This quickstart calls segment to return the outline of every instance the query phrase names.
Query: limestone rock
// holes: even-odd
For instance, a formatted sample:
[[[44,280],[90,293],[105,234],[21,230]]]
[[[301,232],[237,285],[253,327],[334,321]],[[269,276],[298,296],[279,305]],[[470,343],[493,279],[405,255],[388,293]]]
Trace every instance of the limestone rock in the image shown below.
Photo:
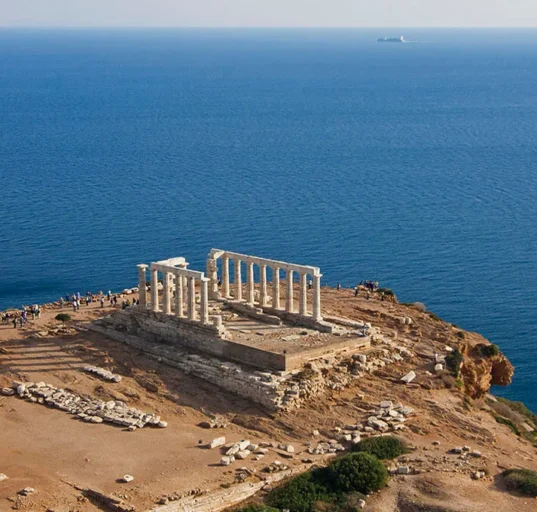
[[[128,474],[127,474],[123,476],[122,479],[123,482],[128,483],[134,480],[134,477]]]
[[[226,444],[226,438],[224,437],[218,437],[220,438],[216,438],[209,443],[209,448],[212,449],[222,446]]]
[[[400,379],[402,382],[407,383],[407,384],[411,382],[416,378],[416,373],[413,371],[411,371],[408,373]]]
[[[27,496],[35,492],[35,489],[31,487],[27,487],[19,491],[16,493],[22,496]]]
[[[8,479],[8,476],[2,473],[0,473],[0,482],[4,481],[4,480]]]

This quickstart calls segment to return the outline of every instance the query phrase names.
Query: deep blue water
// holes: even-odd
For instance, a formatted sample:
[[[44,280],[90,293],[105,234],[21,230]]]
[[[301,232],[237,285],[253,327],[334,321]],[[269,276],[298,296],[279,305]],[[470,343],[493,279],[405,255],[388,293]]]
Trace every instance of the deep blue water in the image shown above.
[[[44,31],[0,30],[0,308],[55,299],[63,294],[136,285],[136,263],[182,255],[200,269],[211,246],[321,266],[325,283],[353,285],[361,279],[376,279],[395,290],[401,301],[423,301],[431,311],[467,329],[479,331],[501,347],[517,367],[514,385],[501,392],[536,409],[535,378],[537,367],[537,31],[403,30],[405,37],[421,44],[376,44],[376,37],[400,35],[386,30],[76,30]]]

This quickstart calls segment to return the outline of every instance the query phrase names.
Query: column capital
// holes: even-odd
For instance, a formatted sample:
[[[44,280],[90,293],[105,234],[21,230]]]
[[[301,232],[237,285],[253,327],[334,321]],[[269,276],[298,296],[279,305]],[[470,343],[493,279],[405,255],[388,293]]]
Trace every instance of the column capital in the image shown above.
[[[149,266],[146,264],[138,264],[137,267],[138,268],[142,270],[146,270]]]

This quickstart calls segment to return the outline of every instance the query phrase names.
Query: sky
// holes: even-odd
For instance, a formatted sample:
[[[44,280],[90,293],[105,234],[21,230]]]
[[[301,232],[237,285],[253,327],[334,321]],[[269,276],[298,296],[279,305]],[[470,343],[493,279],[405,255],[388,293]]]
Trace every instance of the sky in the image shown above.
[[[41,26],[50,27],[105,26],[109,27],[142,26],[233,27],[476,27],[537,27],[537,0],[0,0],[0,26],[17,27]]]

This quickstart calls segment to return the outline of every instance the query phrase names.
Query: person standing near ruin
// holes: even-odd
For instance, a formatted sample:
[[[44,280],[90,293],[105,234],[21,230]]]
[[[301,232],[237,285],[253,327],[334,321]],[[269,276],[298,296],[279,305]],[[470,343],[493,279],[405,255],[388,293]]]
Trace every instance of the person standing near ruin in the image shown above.
[[[336,287],[337,291],[340,291],[341,289],[341,284],[338,282]]]
[[[105,303],[104,297],[101,293],[100,300],[100,307],[103,308],[104,306],[104,301]]]

